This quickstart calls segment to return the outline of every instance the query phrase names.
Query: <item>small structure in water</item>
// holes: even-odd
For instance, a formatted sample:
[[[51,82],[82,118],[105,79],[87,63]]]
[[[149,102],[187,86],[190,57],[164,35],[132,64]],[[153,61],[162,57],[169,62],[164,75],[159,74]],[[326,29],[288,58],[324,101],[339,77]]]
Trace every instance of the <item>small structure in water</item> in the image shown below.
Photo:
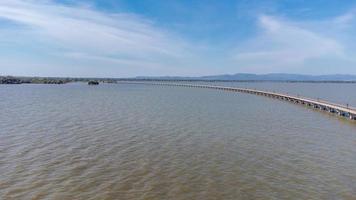
[[[89,80],[88,85],[99,85],[99,82],[97,81],[90,81]]]

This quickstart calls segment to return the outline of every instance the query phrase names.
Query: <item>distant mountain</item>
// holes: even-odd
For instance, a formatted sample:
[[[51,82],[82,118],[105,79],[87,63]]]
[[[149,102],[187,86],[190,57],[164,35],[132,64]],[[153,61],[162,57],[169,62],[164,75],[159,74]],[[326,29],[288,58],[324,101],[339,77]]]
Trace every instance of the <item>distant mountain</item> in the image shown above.
[[[341,74],[323,75],[312,75],[290,74],[279,73],[263,74],[256,74],[240,73],[232,74],[216,75],[196,77],[184,77],[174,76],[146,77],[136,77],[136,79],[149,79],[172,80],[212,80],[233,81],[356,81],[356,75],[345,75]]]

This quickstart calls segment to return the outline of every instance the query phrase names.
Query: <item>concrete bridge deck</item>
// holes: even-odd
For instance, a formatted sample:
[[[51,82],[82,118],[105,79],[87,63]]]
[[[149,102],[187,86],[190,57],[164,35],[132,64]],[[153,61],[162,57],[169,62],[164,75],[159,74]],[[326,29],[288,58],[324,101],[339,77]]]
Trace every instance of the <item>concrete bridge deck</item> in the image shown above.
[[[238,92],[252,94],[264,96],[274,98],[308,106],[313,108],[322,110],[323,111],[337,114],[337,115],[349,118],[351,120],[356,120],[356,108],[351,107],[338,104],[330,102],[313,99],[304,97],[296,96],[273,92],[263,91],[261,90],[242,88],[211,85],[191,84],[178,83],[156,82],[147,82],[124,81],[120,81],[117,83],[134,84],[154,85],[167,86],[185,87],[196,88],[205,88],[212,89],[229,91],[234,92]]]

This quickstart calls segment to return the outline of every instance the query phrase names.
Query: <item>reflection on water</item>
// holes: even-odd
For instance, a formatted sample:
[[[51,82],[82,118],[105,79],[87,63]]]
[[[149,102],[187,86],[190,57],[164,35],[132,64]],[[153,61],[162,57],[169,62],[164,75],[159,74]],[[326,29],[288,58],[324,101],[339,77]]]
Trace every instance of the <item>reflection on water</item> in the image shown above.
[[[259,96],[203,89],[147,86],[141,85],[102,85],[91,87],[84,84],[69,84],[65,85],[32,85],[0,86],[0,175],[0,199],[259,199],[356,199],[356,125],[346,120],[289,103]],[[355,84],[343,85],[263,83],[252,84],[244,83],[248,87],[294,92],[307,96],[317,95],[327,99],[341,102],[348,101],[356,106]]]

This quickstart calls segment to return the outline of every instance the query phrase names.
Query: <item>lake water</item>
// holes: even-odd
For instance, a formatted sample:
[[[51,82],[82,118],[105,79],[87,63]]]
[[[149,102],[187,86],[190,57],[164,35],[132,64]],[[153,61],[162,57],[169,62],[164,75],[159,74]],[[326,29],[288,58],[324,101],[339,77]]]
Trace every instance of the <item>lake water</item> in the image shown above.
[[[102,84],[98,86],[89,86],[85,84],[67,84],[63,85],[0,85],[0,199],[174,199],[351,199],[356,199],[356,123],[351,121],[287,102],[254,95],[205,89],[123,84]],[[267,83],[213,83],[218,84],[286,92],[356,106],[356,84]]]

